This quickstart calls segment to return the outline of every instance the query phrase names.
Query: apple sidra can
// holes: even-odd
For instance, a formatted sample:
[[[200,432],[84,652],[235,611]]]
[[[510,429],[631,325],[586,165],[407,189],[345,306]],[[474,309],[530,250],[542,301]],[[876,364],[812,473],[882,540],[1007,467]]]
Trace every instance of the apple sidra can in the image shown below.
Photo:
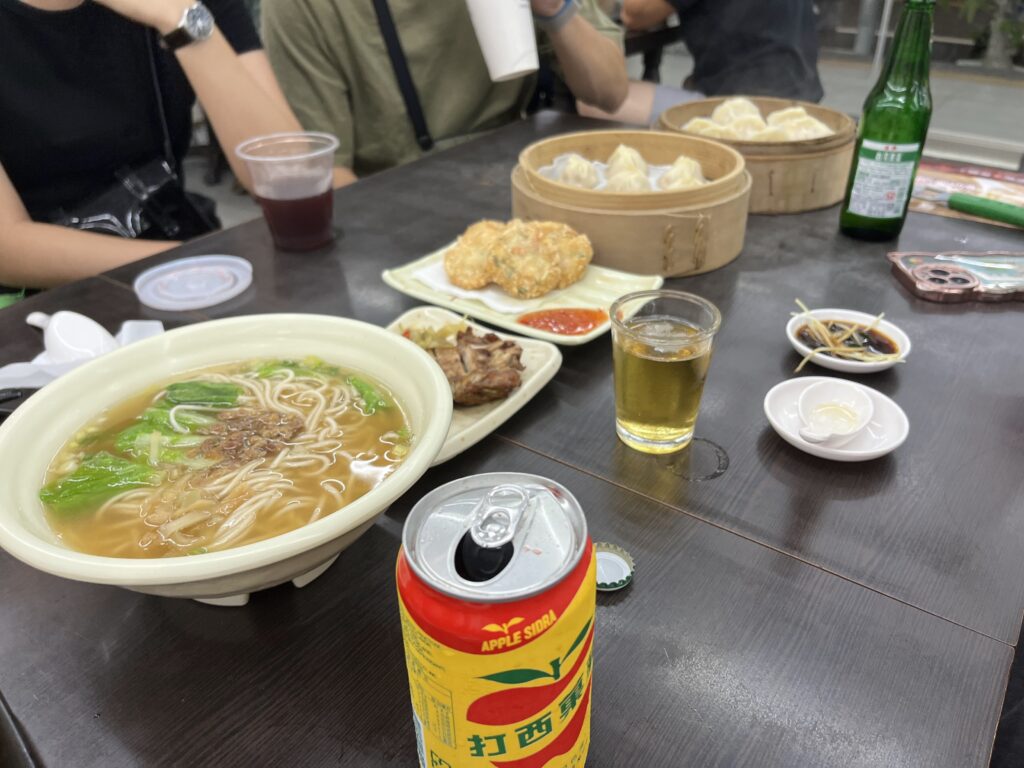
[[[596,591],[596,560],[581,507],[565,487],[546,478],[516,472],[475,475],[443,485],[424,496],[410,512],[404,528],[396,577],[420,768],[584,768],[590,737],[592,660]]]

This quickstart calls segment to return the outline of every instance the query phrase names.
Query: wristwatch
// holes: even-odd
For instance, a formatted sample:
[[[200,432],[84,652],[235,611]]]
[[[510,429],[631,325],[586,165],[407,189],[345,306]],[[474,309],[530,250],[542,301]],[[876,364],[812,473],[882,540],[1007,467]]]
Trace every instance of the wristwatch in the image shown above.
[[[185,10],[177,28],[162,37],[162,45],[167,49],[173,51],[195,42],[205,40],[211,36],[214,28],[214,19],[210,10],[201,2],[196,2]]]

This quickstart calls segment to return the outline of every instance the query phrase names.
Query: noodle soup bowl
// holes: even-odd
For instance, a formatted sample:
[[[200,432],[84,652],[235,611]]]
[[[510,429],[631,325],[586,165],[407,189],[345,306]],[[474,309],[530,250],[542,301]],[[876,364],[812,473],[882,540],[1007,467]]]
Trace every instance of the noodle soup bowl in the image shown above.
[[[45,572],[74,580],[119,586],[155,595],[192,598],[216,604],[242,605],[250,593],[292,580],[299,587],[319,575],[428,469],[445,440],[453,409],[449,385],[439,366],[414,343],[381,328],[351,319],[307,314],[275,314],[217,320],[181,328],[122,348],[77,368],[33,395],[0,427],[0,545],[18,559]],[[386,386],[401,405],[412,433],[411,447],[400,465],[378,485],[350,503],[302,527],[257,542],[199,555],[146,559],[85,554],[66,547],[47,522],[39,496],[50,463],[65,443],[92,419],[132,397],[196,369],[257,359],[298,359],[312,355],[349,372],[366,374]]]

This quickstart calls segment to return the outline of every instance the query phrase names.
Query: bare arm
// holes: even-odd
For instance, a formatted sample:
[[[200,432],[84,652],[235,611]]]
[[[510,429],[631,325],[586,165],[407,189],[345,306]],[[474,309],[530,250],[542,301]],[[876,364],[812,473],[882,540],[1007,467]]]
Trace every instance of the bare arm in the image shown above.
[[[627,96],[628,80],[623,53],[612,40],[604,36],[578,14],[558,30],[548,34],[562,70],[566,84],[577,99],[609,112],[615,112]],[[533,11],[540,16],[553,16],[562,8],[563,0],[532,0]]]
[[[97,274],[175,246],[178,243],[144,240],[133,240],[70,229],[56,225],[37,223],[31,220],[21,200],[2,167],[0,165],[0,284],[19,287],[42,288]]]
[[[277,132],[301,130],[301,126],[288,106],[264,53],[256,50],[238,56],[218,28],[210,38],[178,49],[176,56],[211,123],[234,173],[241,183],[251,191],[248,169],[232,150],[241,142],[253,137]],[[177,27],[185,9],[193,4],[193,0],[95,0],[129,19],[153,27],[161,34],[166,34]]]
[[[625,27],[630,30],[647,30],[662,23],[676,10],[665,0],[624,0],[620,15],[620,19]]]
[[[581,116],[618,122],[622,122],[642,126],[648,126],[650,120],[655,97],[656,84],[640,81],[630,81],[628,95],[619,108],[613,113],[600,110],[577,101],[577,111]]]

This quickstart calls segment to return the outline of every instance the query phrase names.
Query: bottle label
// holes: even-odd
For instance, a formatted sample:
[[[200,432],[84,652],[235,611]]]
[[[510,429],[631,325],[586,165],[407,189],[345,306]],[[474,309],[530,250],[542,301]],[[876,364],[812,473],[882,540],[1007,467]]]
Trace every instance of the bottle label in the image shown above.
[[[857,166],[848,209],[852,213],[866,217],[882,219],[902,218],[908,200],[916,166],[921,154],[921,143],[889,144],[865,139],[862,143],[857,160]]]

